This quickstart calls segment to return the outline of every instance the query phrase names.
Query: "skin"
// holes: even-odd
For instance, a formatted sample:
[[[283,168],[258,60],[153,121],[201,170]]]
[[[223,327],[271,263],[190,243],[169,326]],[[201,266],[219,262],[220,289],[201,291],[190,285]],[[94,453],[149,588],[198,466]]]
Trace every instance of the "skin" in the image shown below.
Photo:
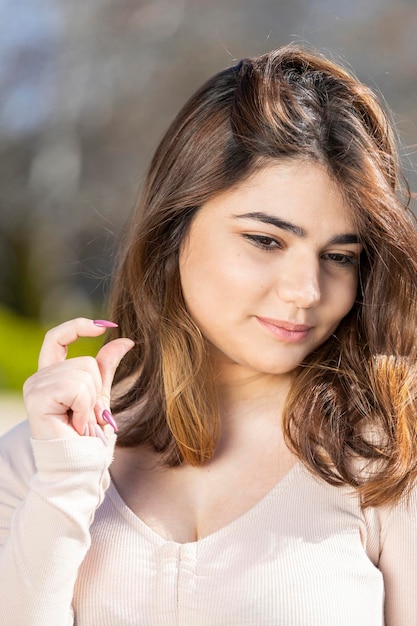
[[[266,168],[235,188],[219,195],[205,204],[194,218],[180,253],[180,271],[183,293],[190,314],[207,339],[217,384],[222,428],[220,441],[213,459],[202,467],[181,466],[169,469],[158,465],[158,457],[148,450],[117,450],[111,474],[123,498],[137,515],[155,531],[167,539],[182,542],[194,541],[218,530],[247,511],[290,471],[296,460],[286,446],[281,432],[281,414],[293,373],[307,355],[329,337],[354,304],[358,281],[358,264],[361,248],[348,209],[334,184],[322,167],[304,163],[286,163]]]
[[[134,342],[129,339],[117,339],[108,343],[100,350],[95,358],[89,356],[66,359],[68,346],[80,337],[93,337],[102,335],[105,331],[105,327],[95,325],[93,321],[85,318],[78,318],[64,323],[50,330],[46,335],[40,352],[38,372],[29,378],[24,384],[24,398],[32,435],[36,439],[47,439],[77,437],[87,432],[92,436],[99,436],[96,426],[100,428],[107,423],[102,417],[103,410],[109,409],[111,386],[116,369],[123,356],[133,347]]]
[[[180,256],[180,269],[183,293],[190,314],[210,344],[212,358],[219,380],[273,378],[290,374],[306,357],[335,331],[340,321],[351,309],[357,292],[358,264],[361,249],[349,211],[336,187],[323,167],[311,163],[297,162],[270,166],[252,176],[248,181],[213,198],[200,209],[192,223]]]
[[[202,206],[194,218],[180,252],[180,274],[185,301],[192,317],[207,339],[217,384],[222,427],[220,440],[213,459],[200,468],[183,465],[173,468],[164,467],[155,453],[145,448],[116,448],[111,471],[113,481],[125,502],[142,521],[164,538],[180,542],[194,541],[214,532],[246,512],[288,473],[296,461],[284,442],[281,429],[281,415],[293,373],[307,355],[329,337],[353,305],[357,289],[358,262],[361,251],[348,209],[332,180],[321,166],[303,162],[291,162],[267,167],[233,189],[218,195]],[[33,436],[40,438],[79,436],[87,426],[93,435],[95,425],[103,425],[102,410],[108,408],[111,384],[117,364],[133,344],[127,339],[116,340],[103,347],[96,358],[66,359],[66,346],[80,336],[95,336],[105,331],[88,320],[72,320],[49,332],[42,347],[39,372],[26,383],[25,394]]]

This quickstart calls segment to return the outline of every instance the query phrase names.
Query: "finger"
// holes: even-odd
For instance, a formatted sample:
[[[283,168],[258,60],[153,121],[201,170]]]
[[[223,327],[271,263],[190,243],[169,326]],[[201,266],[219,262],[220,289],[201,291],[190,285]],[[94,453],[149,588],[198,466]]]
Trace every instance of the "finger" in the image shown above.
[[[40,352],[38,364],[38,368],[41,369],[62,361],[66,359],[68,346],[80,337],[94,337],[102,335],[107,330],[102,321],[100,325],[89,319],[85,318],[77,318],[63,323],[58,326],[53,328],[46,333]]]
[[[95,398],[100,391],[102,386],[101,377],[97,363],[93,357],[78,357],[75,359],[69,360],[52,367],[43,369],[26,380],[23,387],[23,393],[26,404],[31,408],[33,413],[41,417],[44,413],[51,415],[56,413],[58,415],[74,408],[72,404],[78,394],[89,395]]]
[[[94,394],[81,393],[73,398],[72,403],[73,408],[70,411],[71,416],[70,421],[72,428],[79,434],[84,436],[87,427],[88,430],[91,426],[96,424],[94,409],[96,398]]]
[[[102,388],[107,390],[110,395],[111,388],[115,372],[122,359],[134,345],[133,341],[127,338],[120,338],[109,342],[102,347],[97,354],[96,359],[101,374],[102,384]]]
[[[110,408],[110,397],[112,384],[116,370],[121,360],[134,345],[132,340],[125,338],[120,338],[112,341],[103,346],[97,354],[96,359],[100,371],[102,382],[102,387],[99,394],[96,407],[98,415],[97,416],[102,424],[105,420],[101,419],[103,410]]]
[[[72,370],[66,365],[71,361],[66,361],[54,367],[59,369],[46,368],[35,374],[24,383],[24,396],[27,413],[33,435],[36,439],[46,439],[64,437],[71,431],[83,435],[88,421],[96,422],[94,407],[96,403],[98,391],[101,387],[101,377],[95,360],[90,357],[92,364],[90,372],[78,369]]]

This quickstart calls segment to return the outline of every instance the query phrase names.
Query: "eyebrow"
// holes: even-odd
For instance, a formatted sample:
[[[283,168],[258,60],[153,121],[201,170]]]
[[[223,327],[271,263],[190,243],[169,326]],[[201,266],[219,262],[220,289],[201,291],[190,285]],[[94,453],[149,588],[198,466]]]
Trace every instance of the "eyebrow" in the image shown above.
[[[263,212],[250,212],[248,213],[231,215],[235,219],[253,219],[273,226],[291,233],[298,237],[303,238],[307,236],[307,232],[304,228],[282,219]],[[329,241],[329,245],[333,245],[360,244],[360,237],[355,233],[346,233],[344,234],[336,235]]]

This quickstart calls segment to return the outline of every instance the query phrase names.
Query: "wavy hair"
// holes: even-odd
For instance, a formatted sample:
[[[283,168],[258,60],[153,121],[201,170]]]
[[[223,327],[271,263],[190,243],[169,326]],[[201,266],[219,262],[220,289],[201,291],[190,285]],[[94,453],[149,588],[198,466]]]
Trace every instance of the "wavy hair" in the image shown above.
[[[338,185],[351,211],[364,248],[361,258],[357,301],[334,335],[315,351],[297,371],[282,418],[287,444],[312,471],[332,484],[348,484],[358,490],[364,506],[395,502],[408,490],[417,477],[416,360],[417,292],[417,238],[407,186],[402,182],[392,125],[376,95],[349,72],[317,52],[292,44],[258,57],[248,59],[211,77],[188,101],[168,129],[153,157],[122,251],[111,300],[111,316],[119,322],[119,333],[134,339],[136,346],[126,357],[115,378],[126,390],[112,406],[120,420],[119,446],[133,446],[145,443],[164,455],[166,464],[189,463],[199,465],[212,457],[218,440],[219,424],[216,396],[204,339],[188,313],[182,296],[179,272],[179,249],[195,212],[214,195],[233,187],[267,164],[291,159],[322,164]]]

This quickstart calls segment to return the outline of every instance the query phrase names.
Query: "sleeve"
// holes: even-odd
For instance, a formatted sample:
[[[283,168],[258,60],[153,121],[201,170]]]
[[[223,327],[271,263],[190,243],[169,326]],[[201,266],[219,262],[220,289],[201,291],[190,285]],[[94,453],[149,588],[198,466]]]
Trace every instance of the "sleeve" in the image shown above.
[[[379,565],[384,577],[385,593],[385,626],[406,626],[417,625],[417,489],[415,488],[410,497],[396,506],[382,513],[381,536],[381,549]]]
[[[97,508],[102,501],[110,481],[108,469],[112,456],[113,444],[106,448],[98,438],[88,437],[48,441],[30,440],[28,428],[18,427],[17,431],[5,436],[0,442],[0,601],[2,620],[10,626],[29,624],[33,626],[70,626],[74,622],[71,606],[73,591],[79,567],[90,545],[89,528]]]

